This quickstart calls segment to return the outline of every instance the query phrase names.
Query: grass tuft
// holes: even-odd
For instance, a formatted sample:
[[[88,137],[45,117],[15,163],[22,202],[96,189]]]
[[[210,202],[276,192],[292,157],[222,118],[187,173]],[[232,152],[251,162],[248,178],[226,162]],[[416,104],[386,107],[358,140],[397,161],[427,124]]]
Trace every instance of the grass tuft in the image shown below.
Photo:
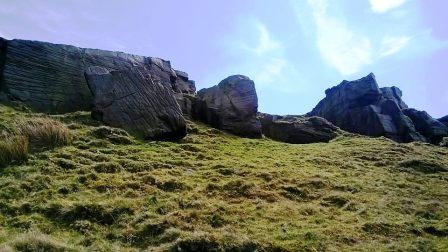
[[[406,160],[399,163],[398,166],[403,168],[410,169],[420,172],[425,173],[433,173],[444,172],[448,172],[448,167],[436,161],[421,159],[411,158],[413,159]]]
[[[73,136],[68,128],[62,123],[53,119],[45,117],[37,118],[22,119],[15,121],[15,127],[17,136],[18,135],[27,137],[32,151],[36,151],[52,149],[56,147],[64,146],[69,144],[72,140]]]
[[[50,236],[41,233],[36,231],[31,231],[20,236],[13,241],[11,245],[16,251],[29,252],[41,251],[56,252],[61,252],[76,251],[74,248],[54,239]]]
[[[28,159],[28,142],[27,138],[23,136],[8,135],[6,136],[0,137],[0,167],[4,167],[11,163],[18,163],[18,164],[22,163]]]

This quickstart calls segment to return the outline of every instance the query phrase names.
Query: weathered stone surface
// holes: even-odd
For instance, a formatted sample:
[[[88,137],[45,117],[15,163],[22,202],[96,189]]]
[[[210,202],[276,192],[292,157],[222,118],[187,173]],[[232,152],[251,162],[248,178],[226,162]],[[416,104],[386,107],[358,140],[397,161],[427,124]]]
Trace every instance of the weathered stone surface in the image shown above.
[[[185,117],[193,118],[193,110],[197,102],[197,98],[194,94],[180,93],[174,93],[175,97],[180,107],[182,112]]]
[[[389,99],[395,101],[398,105],[400,109],[404,109],[408,108],[408,107],[405,102],[401,99],[402,95],[402,91],[397,87],[393,86],[391,87],[386,87],[380,88],[381,91],[384,98]]]
[[[186,124],[179,106],[177,103],[172,89],[162,84],[159,78],[154,77],[149,69],[145,67],[134,67],[133,69],[121,70],[109,70],[103,67],[94,66],[87,69],[85,74],[88,85],[94,97],[94,103],[92,114],[95,119],[101,120],[108,125],[125,129],[146,139],[159,140],[176,140],[182,138],[186,135]]]
[[[439,121],[446,125],[448,128],[448,115],[439,119],[437,120]]]
[[[439,121],[431,117],[427,112],[423,111],[419,111],[415,109],[409,108],[411,109],[403,109],[403,113],[411,119],[414,125],[416,130],[425,137],[433,144],[439,144],[444,137],[448,137],[448,127]]]
[[[116,70],[123,71],[131,70],[135,67],[144,67],[150,72],[153,79],[177,92],[183,92],[183,85],[187,85],[190,90],[194,90],[194,82],[177,77],[176,73],[171,67],[170,62],[156,58],[133,55],[120,52],[115,52],[93,49],[87,49],[66,45],[61,45],[42,42],[21,40],[6,41],[7,47],[2,79],[0,85],[5,92],[13,99],[21,101],[38,111],[53,113],[62,113],[90,109],[92,105],[92,96],[86,82],[84,75],[85,70],[92,66],[100,66],[112,71]]]
[[[259,117],[262,127],[262,131],[265,136],[274,140],[295,144],[304,144],[322,142],[328,142],[336,137],[338,128],[324,118],[318,117],[290,116],[284,116],[272,115],[260,113]]]
[[[195,82],[191,80],[189,80],[188,74],[182,71],[176,70],[175,71],[177,77],[174,90],[178,93],[190,94],[194,94],[196,91]]]
[[[240,136],[252,138],[257,138],[261,137],[261,125],[257,117],[258,104],[258,100],[255,88],[254,82],[245,76],[239,75],[235,75],[227,78],[222,81],[216,86],[198,91],[198,101],[194,104],[193,113],[194,117],[202,121],[207,123],[216,128],[224,130]]]
[[[3,76],[4,62],[5,64],[6,51],[7,41],[4,39],[0,37],[0,92],[4,91],[3,90],[3,87],[2,82]]]
[[[401,100],[401,91],[397,88],[388,88],[380,89],[373,74],[367,76],[355,81],[344,81],[340,84],[326,91],[326,97],[307,115],[323,117],[342,129],[351,132],[371,136],[385,136],[399,142],[422,141],[427,141],[421,134],[417,132],[412,122],[400,109],[407,106]]]

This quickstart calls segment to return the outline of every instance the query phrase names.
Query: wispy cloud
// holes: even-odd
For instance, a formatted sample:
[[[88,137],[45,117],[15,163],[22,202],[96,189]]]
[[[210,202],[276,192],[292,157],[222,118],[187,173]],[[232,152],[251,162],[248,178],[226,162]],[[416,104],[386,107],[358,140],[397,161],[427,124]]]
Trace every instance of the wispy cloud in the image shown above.
[[[384,36],[381,43],[381,48],[379,52],[380,56],[380,57],[384,57],[389,56],[398,52],[402,49],[407,46],[410,40],[410,37],[403,36],[399,37]]]
[[[359,71],[363,66],[372,63],[372,47],[369,38],[350,29],[348,25],[341,20],[331,16],[327,13],[328,4],[326,0],[307,0],[312,9],[317,32],[317,42],[320,53],[324,60],[330,65],[338,70],[343,75],[350,75]]]
[[[275,83],[283,73],[284,70],[287,64],[286,60],[285,60],[281,58],[271,58],[266,60],[260,67],[253,78],[256,83],[266,84]]]
[[[369,0],[370,2],[371,7],[372,11],[376,12],[377,13],[384,13],[396,8],[400,7],[402,5],[407,1],[405,0]]]
[[[275,90],[283,92],[293,92],[297,89],[294,84],[291,78],[298,78],[299,75],[293,65],[289,60],[286,54],[286,50],[285,46],[269,29],[265,24],[257,19],[253,19],[247,24],[241,23],[240,26],[245,28],[243,32],[244,36],[240,36],[241,40],[234,40],[227,44],[228,50],[234,54],[237,54],[239,58],[244,58],[244,61],[234,65],[235,70],[246,74],[255,81],[258,88],[275,88]]]
[[[258,27],[259,35],[259,40],[258,45],[254,50],[256,54],[261,55],[278,50],[281,50],[282,45],[281,44],[281,43],[272,39],[267,29],[263,24],[259,23],[257,29]]]

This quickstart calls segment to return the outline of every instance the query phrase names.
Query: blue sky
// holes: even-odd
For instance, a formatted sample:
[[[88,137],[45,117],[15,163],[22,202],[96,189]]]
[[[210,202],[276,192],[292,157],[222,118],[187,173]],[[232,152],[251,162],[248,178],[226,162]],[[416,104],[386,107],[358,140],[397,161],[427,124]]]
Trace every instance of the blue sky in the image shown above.
[[[171,61],[174,68],[187,71],[200,89],[214,85],[231,74],[245,74],[255,81],[259,99],[259,111],[281,114],[302,114],[311,110],[324,96],[324,90],[345,80],[357,79],[371,72],[375,73],[380,86],[396,85],[403,90],[405,101],[412,107],[427,111],[436,118],[448,114],[448,79],[445,73],[448,69],[448,18],[445,12],[448,8],[448,1],[440,0],[271,0],[192,0],[188,1],[158,0],[149,1],[137,0],[116,1],[112,0],[43,0],[39,1],[25,0],[18,1],[0,0],[0,36],[10,39],[15,38],[39,40],[69,44],[85,47],[116,50],[143,55],[160,57]]]

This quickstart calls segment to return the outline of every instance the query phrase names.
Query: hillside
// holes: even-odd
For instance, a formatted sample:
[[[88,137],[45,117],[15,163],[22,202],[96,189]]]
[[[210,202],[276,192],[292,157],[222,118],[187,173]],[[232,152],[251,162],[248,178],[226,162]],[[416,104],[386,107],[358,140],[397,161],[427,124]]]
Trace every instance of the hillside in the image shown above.
[[[4,155],[20,152],[20,148],[8,153],[8,143],[16,147],[13,140],[17,127],[29,133],[29,156],[24,152],[11,164],[1,169],[0,184],[0,234],[1,250],[35,251],[129,251],[144,250],[203,251],[208,250],[258,251],[390,250],[448,251],[448,148],[418,142],[399,144],[385,138],[371,138],[342,132],[332,142],[301,145],[286,144],[266,139],[240,138],[192,121],[188,121],[188,135],[178,142],[143,141],[130,136],[123,130],[105,127],[92,120],[88,111],[51,116],[20,111],[0,104],[0,125],[2,141],[0,145],[0,160],[6,160]]]

